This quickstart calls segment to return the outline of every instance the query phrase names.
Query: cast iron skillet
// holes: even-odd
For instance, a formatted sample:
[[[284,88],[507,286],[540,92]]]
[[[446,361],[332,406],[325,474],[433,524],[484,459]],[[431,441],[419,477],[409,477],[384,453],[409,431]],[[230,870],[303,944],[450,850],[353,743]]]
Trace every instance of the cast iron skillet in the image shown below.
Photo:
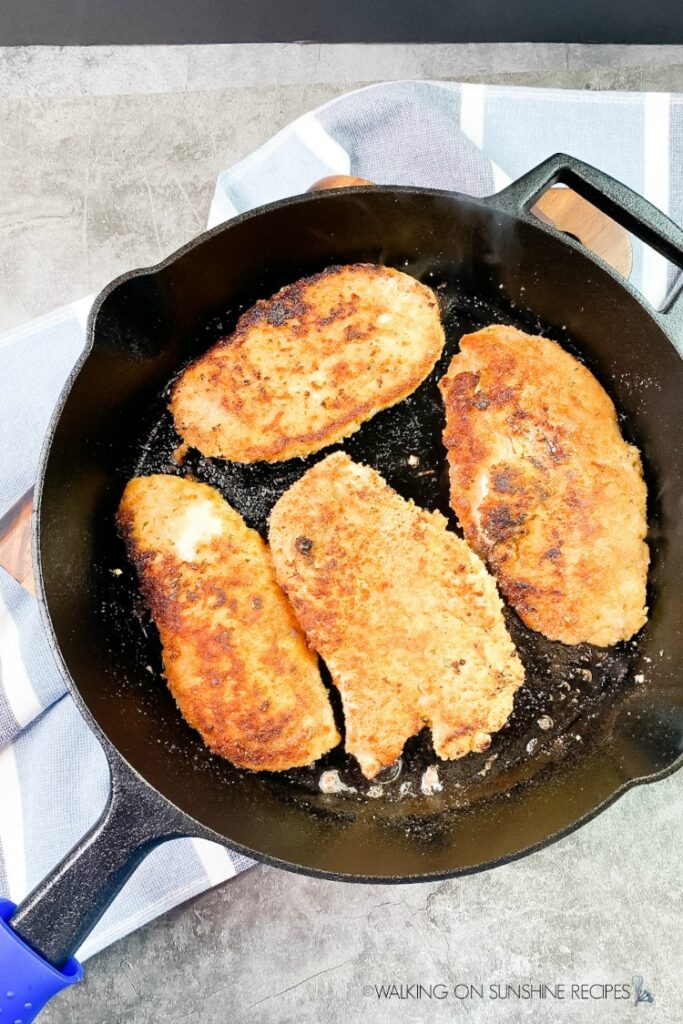
[[[47,439],[38,479],[35,509],[36,574],[46,627],[74,698],[104,747],[111,769],[111,798],[101,818],[81,843],[26,900],[11,921],[19,935],[57,966],[79,946],[138,862],[157,843],[182,835],[205,836],[262,861],[323,877],[374,882],[421,881],[480,870],[528,853],[579,826],[637,782],[659,779],[682,763],[683,695],[678,675],[683,653],[683,436],[681,411],[683,364],[674,344],[683,337],[683,297],[656,313],[623,279],[573,241],[535,219],[527,210],[550,184],[565,182],[678,266],[683,266],[683,233],[644,200],[597,170],[564,156],[555,156],[497,195],[483,201],[435,190],[393,187],[355,188],[301,196],[275,203],[207,233],[154,268],[124,275],[103,291],[90,314],[87,349],[66,387]],[[190,454],[182,471],[170,457],[177,440],[166,410],[165,389],[184,364],[232,326],[241,309],[301,276],[334,264],[363,260],[393,265],[432,285],[440,296],[448,337],[447,351],[432,377],[408,400],[376,417],[342,446],[355,458],[377,467],[398,491],[431,508],[448,509],[441,411],[435,384],[463,332],[492,321],[516,323],[532,331],[546,330],[583,359],[614,398],[626,433],[643,451],[650,493],[651,619],[640,636],[609,651],[552,644],[523,628],[513,612],[507,618],[527,669],[528,683],[517,699],[513,718],[487,752],[440,768],[444,791],[427,797],[419,789],[421,771],[433,758],[426,735],[408,744],[399,778],[386,780],[382,799],[372,799],[342,753],[327,756],[357,793],[327,796],[318,789],[319,768],[276,775],[245,773],[210,755],[182,721],[159,675],[158,641],[137,602],[135,582],[113,528],[113,515],[125,482],[135,472],[191,472],[215,485],[262,531],[275,498],[314,460],[242,467]]]

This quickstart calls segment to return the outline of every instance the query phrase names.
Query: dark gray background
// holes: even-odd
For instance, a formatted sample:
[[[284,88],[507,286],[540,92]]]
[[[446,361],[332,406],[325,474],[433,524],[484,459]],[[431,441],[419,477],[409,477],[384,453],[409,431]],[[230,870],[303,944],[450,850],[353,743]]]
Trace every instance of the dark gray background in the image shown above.
[[[632,43],[683,43],[683,4],[678,0],[571,0],[562,4],[559,0],[167,0],[1,0],[0,45],[59,44],[95,45],[100,44],[279,42],[306,40],[330,42],[484,42],[507,41]]]

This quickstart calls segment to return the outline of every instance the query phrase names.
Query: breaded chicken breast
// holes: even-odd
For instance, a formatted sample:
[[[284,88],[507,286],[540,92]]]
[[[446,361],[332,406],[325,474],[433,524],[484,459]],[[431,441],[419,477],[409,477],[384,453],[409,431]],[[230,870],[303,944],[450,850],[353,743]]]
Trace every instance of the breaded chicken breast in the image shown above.
[[[164,672],[170,689],[184,718],[200,735],[208,747],[241,768],[276,771],[308,764],[339,743],[328,695],[320,677],[316,656],[309,649],[286,598],[275,581],[270,556],[265,543],[212,487],[173,476],[157,475],[132,479],[126,486],[118,511],[117,522],[139,576],[141,590],[157,626],[162,643]]]
[[[622,439],[613,403],[590,371],[553,341],[504,326],[492,326],[462,338],[460,347],[440,385],[446,408],[445,442],[450,466],[451,503],[468,541],[489,565],[505,595],[527,625],[554,640],[608,646],[632,636],[646,622],[646,581],[649,557],[646,542],[646,490],[639,451]]]
[[[407,739],[429,724],[437,756],[451,760],[489,747],[491,734],[503,726],[512,710],[514,694],[525,675],[505,626],[495,582],[466,543],[446,529],[446,520],[438,513],[430,513],[399,497],[373,469],[353,463],[345,453],[334,453],[313,467],[280,498],[271,513],[269,537],[277,578],[289,596],[312,647],[322,655],[342,696],[346,728],[346,750],[356,757],[367,779],[398,758]]]
[[[287,286],[270,299],[258,302],[241,317],[233,334],[221,340],[185,370],[173,388],[170,404],[175,424],[185,443],[210,456],[246,463],[262,460],[273,462],[306,455],[352,434],[368,417],[408,396],[428,375],[443,349],[444,337],[435,293],[409,276],[391,268],[366,264],[335,267]]]

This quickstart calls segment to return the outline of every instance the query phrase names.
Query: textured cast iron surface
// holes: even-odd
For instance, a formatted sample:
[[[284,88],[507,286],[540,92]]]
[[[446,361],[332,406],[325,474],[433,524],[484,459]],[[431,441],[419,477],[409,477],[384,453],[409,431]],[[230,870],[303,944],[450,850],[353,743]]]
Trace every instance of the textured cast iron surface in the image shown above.
[[[683,697],[679,682],[683,612],[683,460],[680,400],[683,365],[667,334],[682,318],[656,317],[631,289],[573,244],[518,212],[545,185],[568,172],[580,174],[588,197],[613,214],[629,206],[619,219],[669,255],[683,261],[683,242],[665,218],[593,170],[561,157],[532,173],[491,204],[436,192],[402,189],[351,190],[287,200],[210,233],[151,271],[128,275],[106,290],[95,307],[91,351],[73,378],[47,447],[37,490],[37,558],[46,620],[76,700],[104,744],[115,778],[128,778],[146,821],[145,837],[184,831],[223,839],[236,849],[296,870],[366,881],[424,880],[479,869],[525,853],[585,821],[631,784],[664,774],[678,765],[683,741]],[[368,799],[365,785],[339,751],[327,758],[359,792],[331,797],[317,791],[319,769],[276,775],[243,773],[210,754],[181,719],[159,675],[159,650],[112,522],[124,484],[133,472],[179,471],[169,454],[176,441],[165,407],[165,389],[182,367],[234,323],[241,310],[284,284],[334,263],[358,260],[391,264],[434,286],[441,297],[449,342],[440,370],[465,330],[494,319],[546,330],[586,362],[615,400],[626,436],[642,448],[650,492],[651,620],[638,639],[607,652],[552,644],[524,629],[512,612],[508,621],[529,674],[508,727],[495,737],[490,751],[440,768],[444,790],[430,798],[418,792],[420,769],[432,759],[426,735],[408,743],[399,778],[385,783],[382,799]],[[439,370],[409,400],[373,419],[343,445],[352,456],[375,466],[400,493],[447,512],[441,405],[433,384]],[[217,487],[261,531],[273,501],[306,466],[300,462],[246,468],[204,459],[191,452],[185,467]],[[71,925],[93,920],[83,894],[97,866],[76,856],[55,871],[66,879],[62,892],[79,905]],[[46,882],[21,925],[36,947],[63,952],[40,913],[41,895],[55,890]],[[122,863],[132,852],[106,827],[96,841],[100,857]],[[95,886],[101,911],[114,892]],[[548,730],[538,724],[543,715],[553,719]]]
[[[113,529],[112,513],[126,479],[135,472],[179,471],[170,454],[179,442],[165,409],[167,385],[185,362],[230,328],[245,305],[311,268],[295,258],[288,263],[235,295],[229,292],[220,306],[197,310],[198,317],[183,327],[179,351],[155,385],[143,387],[144,407],[128,417],[120,439],[110,421],[104,433],[105,461],[114,456],[106,497],[94,521],[91,587],[98,619],[96,627],[108,660],[106,719],[136,704],[158,730],[156,754],[177,774],[190,768],[203,787],[247,795],[249,801],[265,797],[304,815],[307,822],[341,820],[367,829],[390,828],[392,838],[382,837],[389,863],[396,860],[397,845],[406,855],[419,831],[419,859],[427,865],[425,842],[437,840],[443,857],[444,836],[454,834],[458,819],[490,800],[510,799],[526,783],[581,763],[605,741],[609,709],[630,699],[637,702],[647,690],[645,679],[638,694],[635,676],[652,677],[648,637],[604,651],[551,643],[525,629],[512,612],[508,620],[528,671],[528,683],[518,696],[510,724],[495,737],[489,752],[440,767],[444,791],[430,799],[419,793],[420,769],[434,760],[426,734],[409,744],[400,773],[385,785],[383,799],[365,800],[366,783],[339,750],[321,763],[341,768],[343,779],[359,792],[333,797],[319,793],[320,767],[278,775],[248,776],[205,751],[196,735],[181,721],[159,675],[159,651],[154,629],[137,601],[134,580]],[[416,232],[404,201],[399,203],[401,246],[387,247],[380,253],[348,251],[348,243],[335,244],[330,231],[324,241],[334,259],[369,257],[401,267],[435,288],[441,299],[449,341],[444,356],[427,382],[411,398],[374,418],[342,445],[354,457],[376,467],[401,494],[448,514],[446,464],[440,437],[444,418],[436,385],[463,332],[494,320],[550,333],[587,360],[620,404],[615,390],[657,390],[652,366],[615,378],[625,361],[621,351],[608,374],[598,337],[588,345],[555,320],[554,325],[521,308],[500,279],[495,260],[472,260],[460,240],[439,238],[432,224],[431,253],[425,245],[424,209],[412,253],[406,246]],[[153,295],[127,295],[123,284],[116,309],[100,316],[101,336],[113,376],[122,372],[127,390],[140,384],[135,369],[142,372],[164,347],[164,334],[175,326],[174,301],[162,279],[133,279],[128,286],[153,288]],[[204,458],[192,451],[183,469],[218,487],[252,525],[263,531],[274,500],[316,459],[245,467]],[[339,208],[374,205],[377,196],[335,197]],[[636,423],[626,415],[623,428],[630,439],[641,442]],[[494,247],[510,244],[502,226],[492,236]],[[655,499],[649,512],[652,527],[659,530],[660,512]],[[192,265],[183,289],[199,287]],[[235,823],[228,815],[220,829],[230,835]],[[278,836],[267,833],[264,845],[278,847]],[[468,238],[475,250],[492,239]],[[309,849],[306,856],[315,868],[319,851]],[[464,234],[473,231],[471,204]],[[295,207],[278,211],[291,221]],[[650,477],[653,497],[661,487]],[[454,200],[444,201],[453,215]],[[343,855],[334,868],[344,870]],[[183,808],[193,814],[192,799]]]

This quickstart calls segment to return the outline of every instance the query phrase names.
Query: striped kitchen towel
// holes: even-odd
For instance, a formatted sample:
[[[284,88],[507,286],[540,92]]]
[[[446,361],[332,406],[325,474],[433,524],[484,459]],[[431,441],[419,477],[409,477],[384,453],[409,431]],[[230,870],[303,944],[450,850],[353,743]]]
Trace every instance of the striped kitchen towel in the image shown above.
[[[249,157],[219,176],[208,223],[212,225],[264,202],[300,192],[308,182],[329,174],[351,174],[381,183],[426,186],[461,191],[480,197],[492,193],[557,152],[565,152],[596,166],[631,187],[679,223],[683,223],[683,94],[648,94],[502,87],[442,82],[396,82],[370,86],[334,100],[291,124]],[[630,280],[655,307],[661,305],[672,286],[676,272],[656,253],[633,238],[634,259]]]
[[[632,186],[679,222],[683,221],[683,96],[499,88],[434,82],[397,82],[372,86],[341,97],[294,122],[250,156],[219,176],[209,217],[209,227],[262,203],[306,190],[316,179],[332,173],[349,173],[383,183],[412,184],[457,190],[486,196],[559,149],[585,159]],[[34,598],[0,569],[0,894],[19,902],[94,821],[106,801],[108,773],[102,751],[77,712],[49,652]],[[45,429],[62,385],[84,345],[86,317],[92,300],[85,298],[0,337],[0,530],[30,493]],[[81,960],[176,904],[248,867],[251,862],[204,840],[176,840],[156,849],[137,871],[79,952]],[[636,244],[632,280],[654,304],[660,303],[672,283],[672,271],[656,254]]]

